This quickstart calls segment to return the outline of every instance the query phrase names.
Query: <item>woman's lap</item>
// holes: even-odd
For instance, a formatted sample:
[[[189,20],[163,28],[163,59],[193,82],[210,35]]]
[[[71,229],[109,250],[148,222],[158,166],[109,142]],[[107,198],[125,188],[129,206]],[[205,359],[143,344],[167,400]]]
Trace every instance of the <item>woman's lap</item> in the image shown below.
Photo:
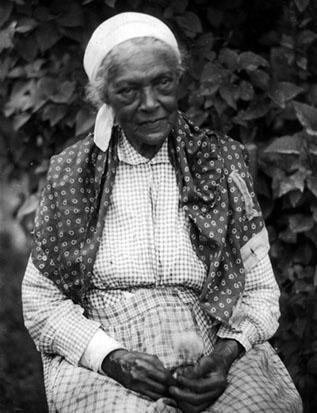
[[[229,383],[227,389],[209,411],[213,413],[233,413],[239,411],[239,413],[277,412],[290,413],[298,413],[302,412],[302,405],[300,397],[285,367],[278,356],[275,351],[268,342],[256,345],[232,365],[229,373],[228,380]]]
[[[255,346],[232,366],[228,377],[229,383],[225,393],[205,412],[216,413],[246,413],[269,412],[298,413],[302,411],[301,402],[297,392],[285,368],[274,351],[268,343]],[[125,388],[110,378],[70,364],[63,358],[60,362],[51,393],[53,403],[56,410],[61,413],[82,412],[87,413],[91,412],[116,413],[132,412],[139,413],[179,413],[178,409],[166,405],[162,399],[154,402]]]
[[[133,302],[124,303],[113,312],[109,311],[99,318],[106,331],[113,336],[129,349],[136,351],[142,351],[159,356],[168,369],[181,364],[178,353],[173,350],[173,340],[170,336],[176,331],[200,330],[205,327],[197,325],[189,306],[184,304],[174,296],[174,298],[157,295],[140,295],[139,307]],[[226,390],[216,403],[206,411],[213,413],[231,413],[239,411],[239,413],[274,412],[298,413],[302,411],[300,398],[283,364],[273,349],[267,342],[256,346],[233,364],[228,377],[229,384]],[[165,405],[162,399],[154,402],[125,388],[110,378],[70,364],[65,360],[59,357],[54,357],[51,361],[48,372],[47,388],[50,406],[54,406],[52,411],[69,413],[73,412],[80,413],[98,412],[107,413],[142,412],[151,413],[179,413],[178,409]],[[208,342],[204,341],[206,352],[210,350],[212,339]],[[116,327],[107,328],[108,324]]]

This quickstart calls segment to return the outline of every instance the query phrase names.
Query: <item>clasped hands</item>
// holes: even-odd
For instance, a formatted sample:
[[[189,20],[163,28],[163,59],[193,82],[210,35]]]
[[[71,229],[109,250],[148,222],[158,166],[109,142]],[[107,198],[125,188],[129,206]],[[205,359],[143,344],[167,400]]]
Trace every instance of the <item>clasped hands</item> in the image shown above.
[[[114,351],[103,360],[102,367],[103,371],[109,376],[127,388],[145,395],[154,400],[161,398],[166,398],[174,400],[179,408],[185,413],[198,413],[205,409],[217,400],[226,388],[227,384],[227,377],[231,364],[240,354],[243,350],[242,346],[235,340],[225,339],[219,339],[215,346],[213,353],[207,356],[203,356],[195,365],[186,367],[179,367],[173,373],[165,368],[163,364],[157,356],[144,353],[125,350],[122,349]]]

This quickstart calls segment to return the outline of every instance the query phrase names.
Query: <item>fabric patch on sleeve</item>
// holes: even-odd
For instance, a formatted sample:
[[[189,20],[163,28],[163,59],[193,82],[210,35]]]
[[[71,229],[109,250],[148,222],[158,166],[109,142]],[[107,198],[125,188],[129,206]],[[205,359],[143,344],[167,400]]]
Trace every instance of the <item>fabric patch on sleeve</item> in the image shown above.
[[[245,203],[245,207],[246,215],[248,220],[252,220],[255,217],[260,216],[259,211],[254,207],[254,203],[252,197],[244,180],[240,175],[237,170],[233,170],[229,175],[239,189],[243,197]]]
[[[243,246],[240,251],[242,260],[246,271],[251,270],[268,252],[270,247],[268,238],[268,234],[266,228],[262,228],[260,232],[256,234],[245,244]]]

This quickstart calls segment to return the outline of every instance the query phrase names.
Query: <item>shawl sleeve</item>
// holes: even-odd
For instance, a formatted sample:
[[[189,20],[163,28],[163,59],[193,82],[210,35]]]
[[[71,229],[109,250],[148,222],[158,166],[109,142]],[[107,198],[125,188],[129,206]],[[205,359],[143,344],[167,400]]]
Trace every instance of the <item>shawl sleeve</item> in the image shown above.
[[[230,207],[229,212],[230,216],[229,221],[229,241],[232,245],[235,244],[239,247],[242,261],[246,272],[250,271],[256,265],[267,255],[270,247],[268,236],[261,209],[254,190],[252,177],[248,167],[248,155],[247,151],[243,145],[227,137],[227,141],[223,141],[224,148],[228,149],[227,150],[225,158],[225,174],[227,179],[227,183]]]

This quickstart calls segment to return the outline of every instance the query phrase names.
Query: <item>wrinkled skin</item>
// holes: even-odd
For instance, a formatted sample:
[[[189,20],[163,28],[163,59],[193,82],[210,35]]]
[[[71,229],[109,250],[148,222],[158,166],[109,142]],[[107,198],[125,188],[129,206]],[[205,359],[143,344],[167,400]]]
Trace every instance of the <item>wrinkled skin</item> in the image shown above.
[[[226,389],[228,372],[233,362],[243,351],[243,347],[234,340],[226,339],[219,339],[212,354],[201,358],[195,366],[180,367],[175,370],[173,375],[169,370],[167,370],[157,356],[120,349],[114,351],[103,360],[102,367],[103,371],[110,377],[117,381],[127,388],[133,390],[154,400],[161,398],[167,398],[172,399],[169,404],[173,405],[173,400],[183,413],[198,413],[204,410],[214,403]]]
[[[157,356],[155,356],[139,352],[132,352],[121,349],[113,352],[104,359],[102,365],[102,370],[110,377],[129,389],[145,395],[154,400],[168,396],[168,387],[176,383],[175,382],[170,371],[165,368]]]
[[[116,120],[121,126],[133,147],[144,156],[150,158],[154,156],[175,124],[177,113],[177,97],[179,78],[177,60],[168,48],[158,45],[153,48],[153,44],[135,45],[131,41],[127,46],[124,42],[118,48],[115,60],[108,75],[108,85],[105,97],[106,103],[113,108]]]
[[[243,347],[234,340],[219,339],[212,354],[201,358],[195,366],[176,369],[176,377],[177,385],[169,388],[170,396],[175,399],[179,408],[185,413],[197,413],[203,411],[215,402],[221,395],[227,387],[227,376],[230,368],[233,362],[243,351]]]

